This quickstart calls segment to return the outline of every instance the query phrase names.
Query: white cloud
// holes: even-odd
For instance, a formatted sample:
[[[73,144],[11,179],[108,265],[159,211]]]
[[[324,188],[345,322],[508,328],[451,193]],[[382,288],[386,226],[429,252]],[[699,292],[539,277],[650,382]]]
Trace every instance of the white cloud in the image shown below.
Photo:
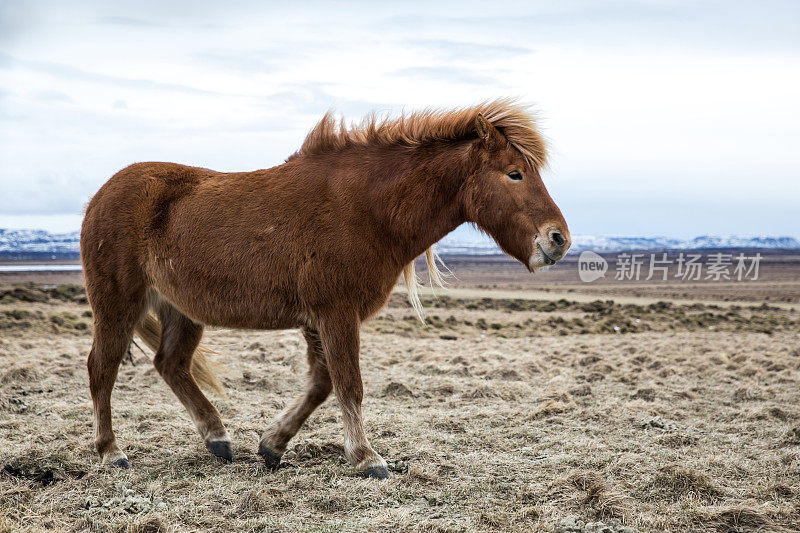
[[[38,215],[77,215],[85,201],[113,172],[135,160],[169,160],[227,170],[262,168],[279,163],[299,146],[306,130],[331,106],[355,120],[371,109],[396,111],[427,106],[461,106],[497,96],[518,95],[537,106],[554,151],[546,181],[575,233],[639,233],[680,235],[718,231],[725,233],[800,233],[800,221],[790,208],[800,203],[800,189],[796,185],[800,138],[800,14],[796,3],[597,2],[513,3],[501,9],[493,4],[260,3],[152,3],[99,2],[82,4],[5,2],[0,8],[0,216],[0,220]]]

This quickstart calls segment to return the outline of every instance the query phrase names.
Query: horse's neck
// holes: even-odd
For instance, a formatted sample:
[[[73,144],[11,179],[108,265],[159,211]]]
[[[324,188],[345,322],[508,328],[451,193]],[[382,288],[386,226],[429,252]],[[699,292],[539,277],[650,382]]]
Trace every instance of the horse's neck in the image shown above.
[[[401,161],[396,160],[382,167],[393,171],[376,182],[369,197],[373,203],[371,211],[381,227],[381,233],[387,240],[386,245],[391,248],[391,254],[401,267],[411,261],[440,239],[453,230],[464,221],[459,199],[460,185],[466,176],[466,161],[454,153],[454,147],[435,147],[431,149],[408,150],[393,157],[406,158]]]

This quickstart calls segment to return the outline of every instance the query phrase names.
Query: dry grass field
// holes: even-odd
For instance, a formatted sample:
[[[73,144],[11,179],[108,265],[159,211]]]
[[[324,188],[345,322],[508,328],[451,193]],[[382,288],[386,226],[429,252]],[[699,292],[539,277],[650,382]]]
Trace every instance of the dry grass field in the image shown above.
[[[369,531],[373,530],[605,532],[660,531],[800,531],[800,318],[796,269],[746,286],[613,286],[609,284],[584,287],[555,271],[519,287],[514,268],[505,263],[492,269],[453,266],[461,280],[449,294],[426,300],[428,324],[421,327],[399,293],[382,313],[364,327],[362,338],[366,429],[374,448],[386,458],[395,477],[383,482],[358,478],[343,458],[341,417],[334,398],[322,406],[294,439],[278,472],[265,471],[255,452],[263,427],[304,388],[305,346],[297,331],[259,332],[207,329],[205,344],[217,351],[229,397],[213,397],[233,439],[235,462],[224,464],[207,453],[182,406],[155,372],[148,354],[134,347],[121,368],[113,399],[115,430],[135,469],[121,472],[100,466],[92,444],[92,414],[84,363],[91,343],[91,315],[79,285],[15,285],[21,279],[6,279],[0,290],[0,469],[0,530],[133,531]]]

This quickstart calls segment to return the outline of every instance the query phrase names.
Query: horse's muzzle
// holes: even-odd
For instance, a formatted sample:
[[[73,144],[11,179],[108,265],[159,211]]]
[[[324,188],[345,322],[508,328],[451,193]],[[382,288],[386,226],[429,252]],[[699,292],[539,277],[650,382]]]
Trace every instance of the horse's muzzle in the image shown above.
[[[569,233],[556,227],[550,226],[538,234],[534,239],[534,249],[529,259],[528,268],[532,271],[538,268],[555,264],[555,262],[564,257],[571,244],[571,239]]]

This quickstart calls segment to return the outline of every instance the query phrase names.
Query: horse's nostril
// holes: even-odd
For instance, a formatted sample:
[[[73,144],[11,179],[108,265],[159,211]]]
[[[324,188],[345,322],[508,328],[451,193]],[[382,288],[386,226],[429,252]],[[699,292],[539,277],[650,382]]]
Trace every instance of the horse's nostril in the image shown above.
[[[564,245],[565,243],[565,239],[563,235],[559,232],[557,231],[553,231],[550,233],[550,237],[552,241],[556,246],[560,247]]]

